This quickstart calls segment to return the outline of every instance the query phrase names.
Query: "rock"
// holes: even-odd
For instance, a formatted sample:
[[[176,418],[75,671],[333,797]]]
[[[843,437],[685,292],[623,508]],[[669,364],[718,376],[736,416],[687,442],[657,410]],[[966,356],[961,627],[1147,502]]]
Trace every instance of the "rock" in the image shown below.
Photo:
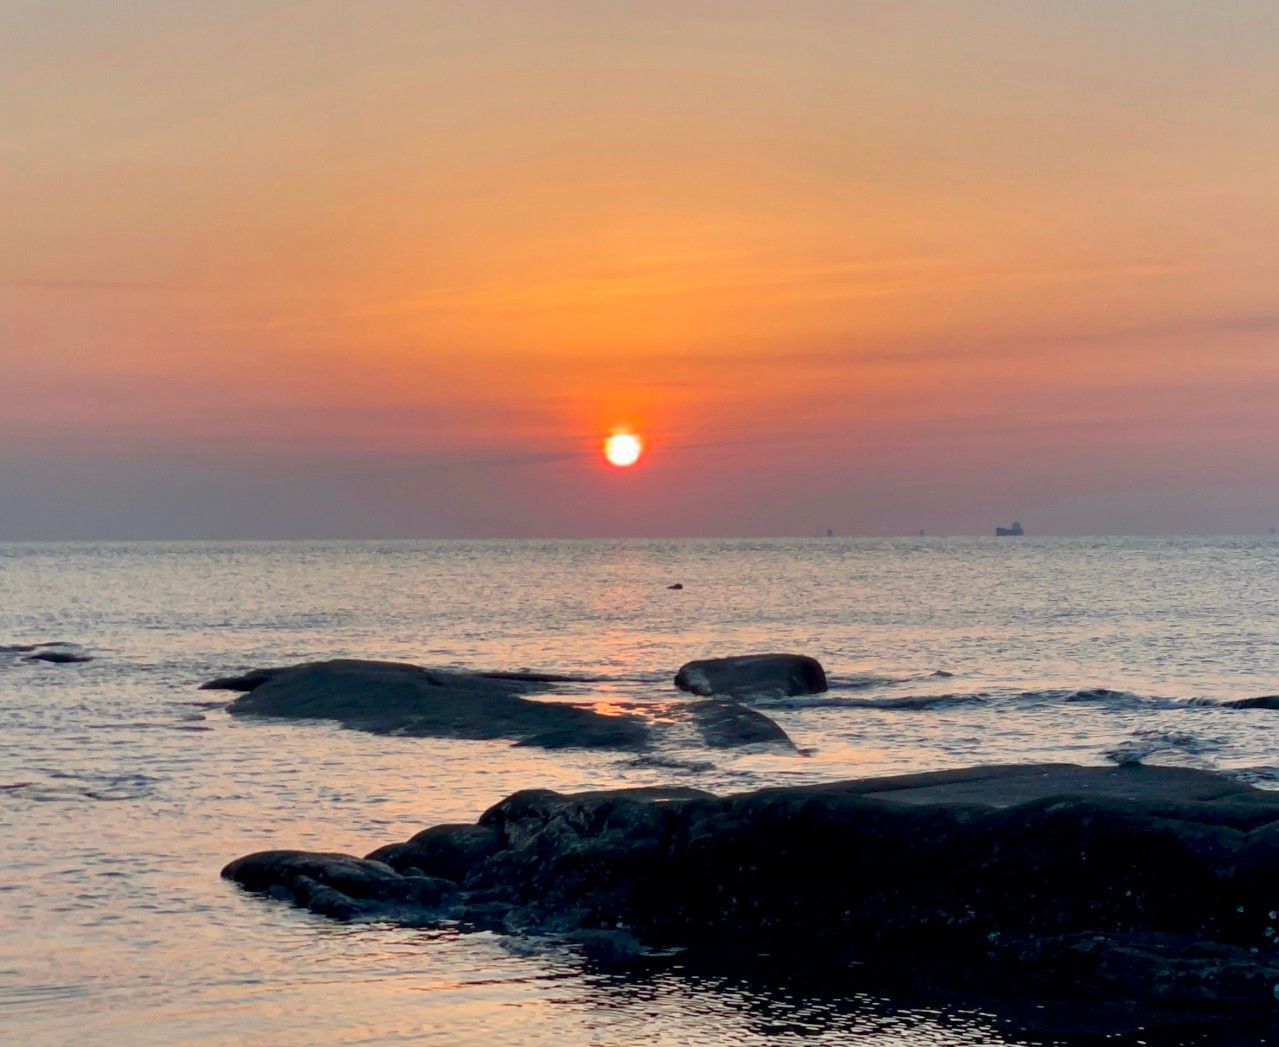
[[[667,586],[667,590],[683,590],[684,588],[683,583],[675,583]]]
[[[644,722],[632,716],[610,716],[579,706],[522,697],[546,686],[529,679],[492,678],[481,674],[432,670],[401,663],[351,660],[333,660],[283,668],[255,670],[240,677],[220,678],[204,686],[246,692],[228,707],[232,715],[335,720],[347,727],[380,734],[473,739],[510,739],[516,743],[551,748],[568,747],[634,749],[646,746],[649,732]]]
[[[649,789],[563,795],[545,790],[520,791],[483,813],[476,826],[441,826],[362,859],[270,851],[233,862],[223,873],[248,888],[345,919],[371,915],[417,926],[453,917],[501,930],[535,931],[580,941],[622,961],[642,948],[676,947],[726,963],[770,953],[793,971],[806,964],[828,971],[854,963],[903,972],[918,970],[926,980],[1033,998],[1040,992],[1067,993],[1090,1005],[1108,1000],[1184,1001],[1220,1010],[1272,1008],[1279,977],[1275,884],[1279,876],[1279,797],[1214,774],[1182,768],[1034,765],[994,767],[766,790],[718,798],[695,790]]]
[[[780,745],[793,751],[796,747],[784,730],[770,718],[737,702],[724,699],[708,699],[686,704],[683,708],[701,733],[704,741],[710,748],[731,748],[756,744],[769,744]]]
[[[26,656],[21,660],[28,662],[43,662],[53,664],[73,664],[93,661],[92,656],[86,654],[75,644],[63,641],[13,644],[0,645],[0,654],[22,654]]]
[[[740,696],[764,692],[780,692],[788,696],[826,692],[828,688],[825,672],[817,660],[807,656],[788,654],[758,654],[691,661],[684,665],[675,677],[675,684],[679,689],[703,696]]]
[[[249,692],[267,682],[275,676],[288,671],[288,667],[278,667],[276,668],[261,668],[252,670],[242,675],[216,678],[200,685],[201,690],[229,690],[241,692]]]
[[[383,862],[402,874],[416,868],[426,875],[439,877],[460,883],[464,882],[469,872],[502,848],[504,840],[501,833],[493,827],[464,824],[435,826],[422,831],[406,842],[382,847],[366,856],[367,860]]]
[[[235,881],[249,890],[282,900],[290,900],[317,913],[340,919],[371,918],[389,919],[398,913],[409,922],[420,917],[424,910],[437,908],[458,890],[457,885],[446,880],[419,875],[400,875],[383,863],[338,854],[301,852],[284,850],[259,852],[234,861],[222,870],[223,877]]]
[[[584,929],[573,932],[566,936],[565,940],[577,946],[586,958],[606,966],[624,965],[645,955],[647,950],[636,936],[625,930],[588,930]]]
[[[66,641],[48,641],[25,644],[0,644],[0,653],[24,653],[37,651],[46,648],[61,648],[78,646]]]
[[[64,664],[85,663],[93,660],[91,656],[75,652],[52,650],[41,650],[26,657],[24,661],[38,661],[55,664]]]
[[[1221,703],[1224,707],[1242,709],[1279,709],[1279,695],[1266,695],[1262,696],[1226,701]]]

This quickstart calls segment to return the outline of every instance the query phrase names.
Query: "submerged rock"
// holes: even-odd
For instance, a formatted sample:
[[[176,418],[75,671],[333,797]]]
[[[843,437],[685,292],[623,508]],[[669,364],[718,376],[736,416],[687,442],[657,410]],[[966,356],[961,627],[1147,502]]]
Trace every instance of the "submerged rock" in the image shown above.
[[[89,662],[93,660],[92,656],[85,654],[78,645],[64,641],[45,642],[18,644],[0,644],[0,654],[25,654],[23,661],[32,662],[36,661],[54,664],[68,664]]]
[[[732,748],[759,744],[779,745],[793,751],[797,748],[785,731],[769,717],[737,702],[724,699],[709,699],[687,704],[683,707],[699,731],[706,745],[712,748]]]
[[[1279,708],[1279,695],[1265,695],[1261,696],[1226,701],[1220,704],[1228,708],[1249,709],[1253,708],[1274,710]]]
[[[826,692],[828,688],[825,672],[820,663],[812,657],[790,654],[756,654],[691,661],[682,666],[674,680],[679,689],[703,696],[740,696],[764,692],[780,692],[789,696]]]
[[[626,790],[566,795],[538,789],[516,793],[484,813],[475,826],[440,826],[362,858],[269,851],[233,862],[222,873],[245,887],[343,918],[374,918],[421,925],[442,919],[563,936],[626,931],[625,942],[599,940],[601,952],[633,953],[632,937],[649,948],[684,947],[693,955],[789,957],[787,963],[835,969],[854,961],[902,971],[927,968],[927,978],[1022,992],[1033,986],[1094,999],[1128,998],[1216,1006],[1273,1007],[1278,976],[1279,797],[1210,773],[1178,768],[1033,765],[995,767],[767,790],[719,798],[694,790]]]
[[[40,650],[27,656],[25,661],[37,661],[55,664],[72,664],[93,661],[92,656],[77,652],[57,650]]]
[[[642,721],[632,716],[609,716],[585,707],[522,697],[545,687],[544,679],[527,673],[491,675],[426,669],[404,663],[352,660],[332,660],[282,668],[256,669],[242,676],[212,680],[203,687],[246,692],[228,706],[232,715],[335,720],[349,728],[381,734],[472,739],[508,738],[519,744],[556,748],[574,747],[622,749],[643,748],[649,731]]]

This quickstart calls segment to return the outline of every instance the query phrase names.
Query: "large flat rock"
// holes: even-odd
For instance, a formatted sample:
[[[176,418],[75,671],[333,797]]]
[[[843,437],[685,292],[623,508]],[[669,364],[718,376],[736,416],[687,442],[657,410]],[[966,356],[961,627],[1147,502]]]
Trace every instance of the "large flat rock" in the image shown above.
[[[203,685],[207,689],[226,689],[246,692],[227,707],[233,715],[337,721],[346,727],[381,734],[469,739],[509,739],[518,744],[555,748],[633,749],[646,745],[648,729],[638,717],[605,715],[592,709],[561,702],[535,700],[524,696],[546,688],[555,679],[535,674],[486,674],[431,670],[403,663],[338,659],[285,667],[253,670],[239,677],[220,678]]]
[[[362,858],[275,852],[241,858],[223,872],[244,886],[342,917],[387,919],[417,925],[446,920],[501,930],[586,936],[625,955],[637,944],[732,956],[771,954],[836,970],[853,961],[904,970],[928,970],[928,978],[1110,999],[1132,999],[1218,1008],[1272,1008],[1279,979],[1279,796],[1199,770],[1030,764],[762,790],[723,798],[688,790],[631,790],[565,795],[539,789],[516,793],[484,813],[475,825],[436,827]],[[396,888],[387,871],[423,885]]]
[[[1124,766],[1093,767],[1068,764],[994,766],[897,776],[838,783],[825,788],[841,794],[869,796],[890,802],[922,805],[971,804],[1002,808],[1058,796],[1082,799],[1129,801],[1157,801],[1182,804],[1258,804],[1267,810],[1279,801],[1279,794],[1263,791],[1217,774],[1188,768]]]

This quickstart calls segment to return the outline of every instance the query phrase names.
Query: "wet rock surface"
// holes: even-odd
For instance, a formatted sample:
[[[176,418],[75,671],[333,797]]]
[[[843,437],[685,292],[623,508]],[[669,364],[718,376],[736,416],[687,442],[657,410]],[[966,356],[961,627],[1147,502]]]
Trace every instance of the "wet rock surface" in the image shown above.
[[[764,693],[780,693],[787,696],[821,693],[828,689],[827,679],[823,668],[817,660],[808,656],[789,654],[753,654],[691,661],[682,666],[675,677],[675,684],[679,689],[703,696],[740,697]]]
[[[228,706],[231,715],[334,720],[349,728],[381,734],[472,739],[510,739],[518,744],[554,748],[637,749],[647,745],[648,728],[638,717],[606,715],[577,705],[526,698],[560,678],[537,674],[488,674],[432,670],[402,663],[353,660],[332,660],[279,668],[255,669],[241,676],[220,678],[204,684],[204,688],[245,692]]]
[[[765,715],[735,701],[720,699],[708,699],[687,704],[684,709],[701,735],[704,744],[713,749],[723,749],[754,745],[774,745],[793,751],[796,747],[784,730],[774,721]]]
[[[767,790],[723,797],[685,789],[647,789],[564,795],[538,789],[516,793],[486,811],[475,825],[441,825],[361,858],[270,851],[232,862],[222,874],[246,887],[329,915],[427,925],[440,922],[594,940],[602,954],[633,955],[637,949],[681,948],[689,956],[783,957],[790,964],[926,971],[931,980],[1021,992],[1044,990],[1096,1000],[1132,1000],[1197,1008],[1274,1008],[1279,973],[1279,797],[1207,772],[1176,768],[1035,765],[995,767]]]

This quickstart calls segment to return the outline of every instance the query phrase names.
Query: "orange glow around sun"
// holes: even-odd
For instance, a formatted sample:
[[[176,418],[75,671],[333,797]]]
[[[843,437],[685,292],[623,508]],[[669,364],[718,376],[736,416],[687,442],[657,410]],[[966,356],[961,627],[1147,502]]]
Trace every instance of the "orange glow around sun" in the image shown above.
[[[625,431],[617,431],[604,440],[604,455],[608,462],[614,466],[621,468],[630,467],[638,461],[643,451],[643,443],[639,436]]]

